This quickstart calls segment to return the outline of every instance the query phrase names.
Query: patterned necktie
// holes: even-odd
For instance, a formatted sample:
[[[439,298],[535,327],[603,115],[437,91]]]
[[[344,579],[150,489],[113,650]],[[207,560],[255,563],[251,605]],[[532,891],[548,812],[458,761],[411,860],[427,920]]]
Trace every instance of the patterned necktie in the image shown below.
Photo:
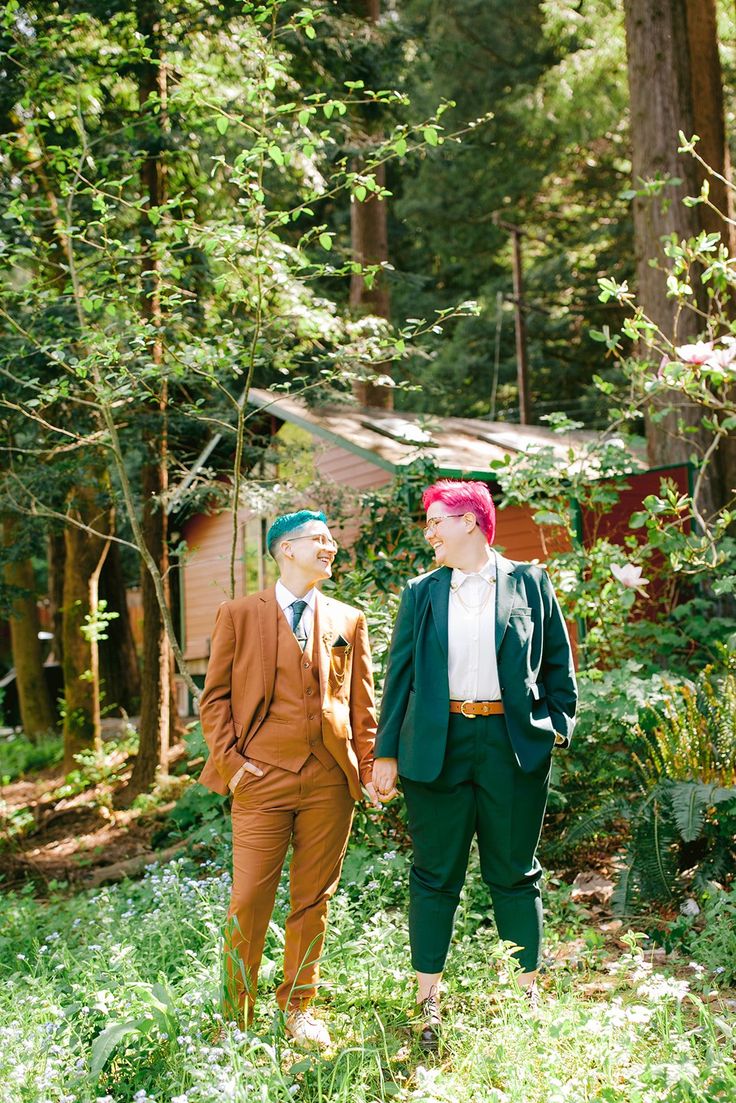
[[[290,605],[293,612],[293,617],[292,626],[294,634],[301,649],[303,651],[307,642],[307,635],[303,619],[303,614],[308,605],[306,601],[300,599],[295,601]]]

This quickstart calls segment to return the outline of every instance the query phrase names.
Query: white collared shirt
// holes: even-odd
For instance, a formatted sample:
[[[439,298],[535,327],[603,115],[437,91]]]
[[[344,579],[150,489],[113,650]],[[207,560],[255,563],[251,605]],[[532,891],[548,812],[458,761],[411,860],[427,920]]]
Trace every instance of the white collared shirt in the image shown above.
[[[279,578],[275,585],[275,597],[287,620],[289,627],[293,627],[293,610],[289,607],[298,599],[288,589]],[[317,596],[317,589],[313,587],[300,599],[307,602],[307,607],[302,614],[302,623],[308,640],[312,632]]]
[[[494,554],[489,548],[487,564],[478,572],[466,573],[456,568],[452,571],[448,616],[448,670],[450,698],[454,700],[484,701],[499,700],[501,696],[496,656],[495,635],[497,564]]]

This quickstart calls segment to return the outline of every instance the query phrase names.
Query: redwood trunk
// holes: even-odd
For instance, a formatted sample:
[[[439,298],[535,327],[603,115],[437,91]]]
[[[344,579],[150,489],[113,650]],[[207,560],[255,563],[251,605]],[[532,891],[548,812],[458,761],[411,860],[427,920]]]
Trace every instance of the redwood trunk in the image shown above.
[[[100,581],[100,598],[105,600],[107,610],[117,612],[119,616],[109,622],[106,640],[100,644],[100,676],[104,707],[119,712],[123,711],[128,715],[138,714],[140,707],[141,683],[139,665],[128,612],[125,582],[123,575],[119,544],[113,543],[106,558]]]
[[[27,738],[32,741],[55,727],[54,711],[44,675],[42,650],[38,635],[40,626],[36,598],[35,572],[31,560],[23,557],[5,564],[3,570],[5,585],[19,592],[13,599],[9,624],[22,728]],[[18,519],[8,514],[4,519],[2,527],[4,548],[12,549],[16,543],[18,530]]]
[[[625,15],[631,111],[632,168],[635,185],[641,187],[640,181],[661,177],[680,178],[681,184],[667,187],[661,198],[636,197],[634,204],[638,299],[644,311],[674,343],[691,341],[703,324],[690,309],[677,314],[676,304],[666,295],[666,273],[649,265],[652,258],[662,259],[662,237],[674,233],[679,239],[697,235],[702,229],[713,228],[703,206],[684,207],[682,198],[699,193],[702,177],[696,162],[688,155],[678,155],[679,132],[706,136],[699,149],[716,171],[726,175],[728,168],[723,125],[723,101],[715,33],[714,0],[625,0]],[[659,400],[647,419],[648,458],[653,467],[688,460],[694,451],[702,455],[713,438],[701,425],[704,410],[674,393]],[[713,513],[729,499],[729,482],[720,456],[704,481],[700,509],[707,515]],[[696,284],[696,297],[705,309],[706,299]],[[673,408],[661,417],[664,406]]]
[[[96,615],[96,574],[101,567],[106,550],[106,541],[70,522],[65,529],[65,561],[63,595],[63,627],[62,631],[64,688],[64,769],[72,769],[75,765],[74,756],[83,750],[92,749],[99,750],[101,746],[101,728],[98,659],[98,645],[86,636],[87,617]],[[94,482],[96,471],[89,470],[83,473],[87,483],[78,489],[69,505],[70,518],[99,532],[109,531],[109,515],[99,507],[100,486]]]
[[[145,568],[142,577],[143,629],[143,670],[138,752],[124,801],[128,802],[136,795],[150,788],[159,774],[167,774],[169,745],[176,728],[176,714],[173,708],[173,669],[172,656],[152,578]],[[137,11],[139,30],[149,49],[148,59],[142,63],[139,79],[139,97],[145,145],[148,152],[142,170],[142,182],[149,209],[161,206],[165,199],[165,180],[162,147],[166,115],[167,82],[160,37],[161,9],[157,3],[139,0]],[[167,384],[162,370],[159,388],[158,409],[146,438],[147,456],[142,475],[143,507],[142,527],[144,539],[163,579],[168,603],[168,538],[165,496],[168,486],[167,421]],[[155,252],[156,230],[145,214],[142,223],[142,316],[151,322],[156,334],[148,349],[154,364],[163,368],[163,347],[159,333],[162,325],[160,264]],[[158,99],[159,113],[153,113],[149,99],[152,95]]]
[[[63,529],[53,529],[50,533],[48,539],[48,569],[49,573],[48,590],[51,612],[53,639],[53,654],[56,661],[60,666],[63,662],[63,588],[65,564],[65,542]]]
[[[351,206],[351,232],[352,258],[365,267],[388,262],[387,202],[370,193],[363,202],[353,199]],[[371,314],[390,320],[390,297],[384,274],[380,272],[369,287],[361,273],[354,273],[351,278],[350,305],[356,313]],[[393,409],[393,389],[362,380],[353,384],[353,391],[359,405]],[[377,27],[380,14],[380,0],[362,0],[365,19],[373,28]],[[376,179],[381,187],[385,187],[385,168],[381,165],[376,172]],[[390,364],[376,366],[377,373],[388,374]],[[357,158],[353,166],[355,171],[360,171],[361,163]],[[370,142],[375,139],[375,135],[366,134],[364,141]]]

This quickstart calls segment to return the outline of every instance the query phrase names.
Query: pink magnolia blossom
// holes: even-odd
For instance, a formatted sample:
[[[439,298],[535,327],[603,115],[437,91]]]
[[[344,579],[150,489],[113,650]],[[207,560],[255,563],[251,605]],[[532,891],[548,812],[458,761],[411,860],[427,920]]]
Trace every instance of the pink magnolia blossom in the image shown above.
[[[642,567],[629,562],[622,565],[616,564],[611,564],[611,572],[618,582],[622,585],[627,588],[640,590],[649,583],[649,580],[642,578]]]
[[[713,342],[702,342],[676,347],[675,352],[677,358],[680,362],[693,364],[697,365],[706,363],[713,353]]]
[[[736,357],[736,343],[729,343],[728,348],[715,349],[705,362],[705,366],[712,369],[721,370],[729,368]]]

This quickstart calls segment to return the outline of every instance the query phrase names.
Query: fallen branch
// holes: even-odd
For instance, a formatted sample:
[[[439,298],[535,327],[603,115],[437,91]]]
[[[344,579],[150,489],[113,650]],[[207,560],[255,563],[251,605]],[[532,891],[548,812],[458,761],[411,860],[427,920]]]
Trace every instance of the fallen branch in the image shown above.
[[[91,870],[84,880],[85,887],[97,887],[103,884],[120,881],[128,877],[134,877],[142,873],[147,866],[156,863],[164,863],[170,861],[182,852],[188,844],[188,840],[181,840],[171,846],[159,851],[148,851],[130,858],[102,867]]]

